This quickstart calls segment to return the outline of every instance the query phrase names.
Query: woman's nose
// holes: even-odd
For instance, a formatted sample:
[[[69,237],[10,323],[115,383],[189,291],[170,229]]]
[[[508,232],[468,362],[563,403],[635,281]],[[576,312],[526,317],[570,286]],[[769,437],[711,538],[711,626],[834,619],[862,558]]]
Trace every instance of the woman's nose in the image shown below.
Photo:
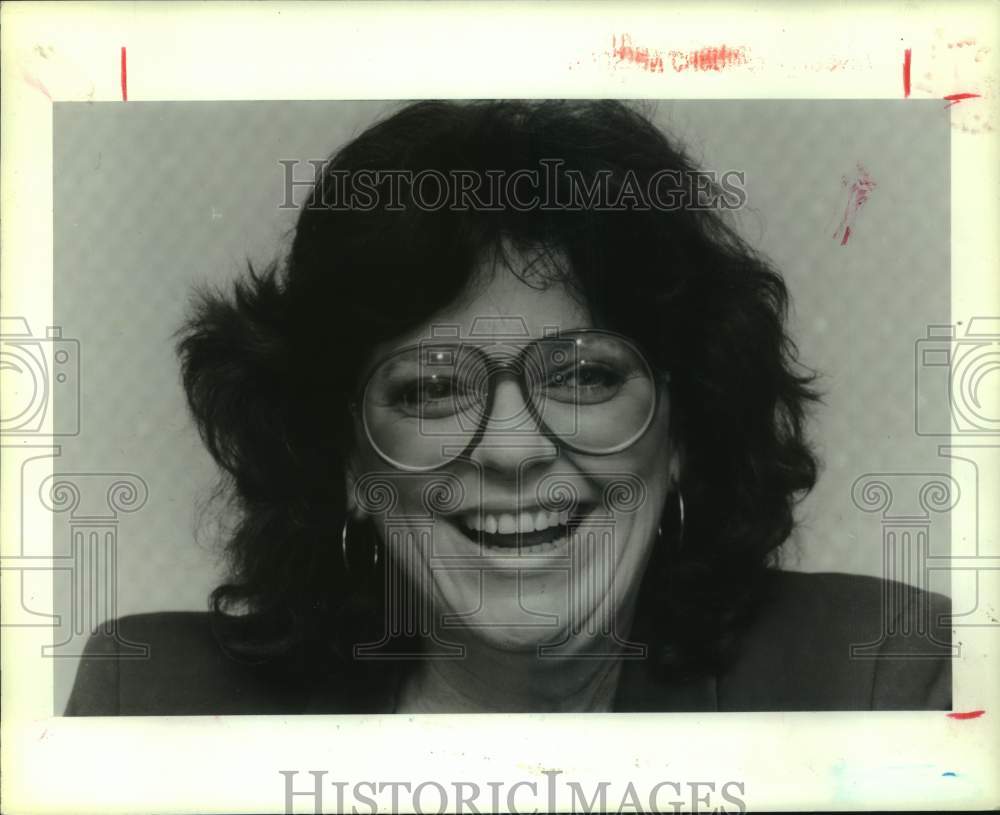
[[[541,460],[550,460],[557,455],[557,447],[553,439],[540,428],[527,403],[515,378],[504,375],[496,381],[490,414],[476,446],[471,455],[485,467],[515,471],[530,462]]]

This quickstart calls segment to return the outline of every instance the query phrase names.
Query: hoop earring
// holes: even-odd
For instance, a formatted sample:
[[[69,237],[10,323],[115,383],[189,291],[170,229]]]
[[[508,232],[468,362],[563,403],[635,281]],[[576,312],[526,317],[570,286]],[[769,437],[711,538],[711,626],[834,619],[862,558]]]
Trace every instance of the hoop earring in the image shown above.
[[[679,523],[680,527],[678,537],[679,541],[683,539],[685,523],[685,506],[682,493],[679,488],[676,491],[679,510]]]
[[[350,522],[349,518],[346,518],[342,529],[341,544],[342,559],[346,573],[351,575],[352,571],[350,565],[347,551],[348,545],[348,527]],[[378,566],[379,560],[379,548],[377,542],[372,546],[373,558],[371,566],[373,570]]]
[[[677,498],[679,525],[678,533],[676,539],[678,547],[683,543],[685,523],[685,506],[683,496],[679,486],[674,492]],[[662,523],[658,528],[658,537],[663,538]]]

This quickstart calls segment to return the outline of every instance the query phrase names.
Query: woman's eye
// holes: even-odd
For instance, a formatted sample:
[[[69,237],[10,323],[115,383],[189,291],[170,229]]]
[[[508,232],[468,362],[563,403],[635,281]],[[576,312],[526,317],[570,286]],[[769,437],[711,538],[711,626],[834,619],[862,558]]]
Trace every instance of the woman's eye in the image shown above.
[[[423,399],[429,401],[435,401],[448,398],[452,392],[452,385],[450,381],[442,380],[434,380],[424,383],[423,390]]]
[[[571,392],[582,401],[598,401],[613,397],[623,385],[624,378],[620,372],[604,364],[581,364],[572,368],[557,372],[549,380],[548,387],[551,392],[566,394]]]
[[[415,381],[397,388],[392,401],[403,412],[413,415],[441,415],[454,412],[461,400],[452,380],[444,378],[435,378]]]

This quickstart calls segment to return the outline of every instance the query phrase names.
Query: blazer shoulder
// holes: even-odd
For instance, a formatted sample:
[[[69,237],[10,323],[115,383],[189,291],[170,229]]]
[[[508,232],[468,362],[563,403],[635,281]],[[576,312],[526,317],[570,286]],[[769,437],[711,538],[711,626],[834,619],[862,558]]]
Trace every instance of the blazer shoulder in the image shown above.
[[[777,603],[788,603],[818,611],[822,609],[822,605],[829,602],[848,603],[866,610],[875,610],[888,596],[904,592],[913,600],[920,598],[940,608],[950,608],[950,601],[947,596],[892,580],[866,575],[832,572],[816,572],[812,573],[777,570],[769,572],[769,595]]]
[[[833,573],[803,573],[776,571],[771,574],[759,612],[744,638],[739,659],[725,682],[733,701],[746,709],[805,710],[838,709],[949,709],[951,693],[951,639],[948,621],[951,603],[946,596],[894,581],[867,576]],[[763,704],[769,698],[772,708]]]
[[[770,574],[761,611],[766,616],[780,616],[787,624],[801,628],[814,625],[831,632],[840,630],[858,636],[871,634],[894,636],[905,629],[917,635],[911,642],[918,642],[922,635],[941,634],[942,624],[951,612],[951,601],[947,596],[897,581],[872,576],[829,572],[810,573],[775,571]]]
[[[107,621],[89,639],[82,655],[65,713],[70,716],[107,715],[180,715],[258,713],[280,712],[293,702],[288,693],[259,666],[233,659],[221,647],[214,633],[211,615],[207,612],[160,612],[124,616]]]
[[[213,632],[209,612],[171,611],[128,615],[104,621],[91,635],[85,647],[83,658],[111,657],[117,659],[154,659],[166,656],[165,652],[183,652],[191,658],[214,658],[218,647]]]

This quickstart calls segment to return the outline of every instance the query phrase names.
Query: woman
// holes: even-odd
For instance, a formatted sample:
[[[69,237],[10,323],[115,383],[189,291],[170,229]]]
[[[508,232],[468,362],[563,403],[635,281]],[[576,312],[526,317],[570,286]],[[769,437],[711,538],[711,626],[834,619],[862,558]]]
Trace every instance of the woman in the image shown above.
[[[816,396],[783,325],[788,297],[782,279],[728,227],[718,210],[739,204],[731,186],[708,182],[649,120],[625,103],[609,102],[428,102],[409,105],[363,133],[328,161],[301,213],[286,262],[246,275],[230,296],[204,292],[179,342],[185,390],[204,442],[228,478],[240,519],[228,544],[232,578],[213,593],[211,613],[137,615],[116,621],[112,635],[92,639],[66,713],[77,714],[865,709],[950,707],[948,634],[937,629],[944,598],[895,586],[910,601],[883,621],[886,586],[866,577],[781,573],[776,554],[793,529],[793,505],[815,482],[818,465],[803,435],[807,407]],[[150,644],[149,661],[109,660],[122,640]]]

